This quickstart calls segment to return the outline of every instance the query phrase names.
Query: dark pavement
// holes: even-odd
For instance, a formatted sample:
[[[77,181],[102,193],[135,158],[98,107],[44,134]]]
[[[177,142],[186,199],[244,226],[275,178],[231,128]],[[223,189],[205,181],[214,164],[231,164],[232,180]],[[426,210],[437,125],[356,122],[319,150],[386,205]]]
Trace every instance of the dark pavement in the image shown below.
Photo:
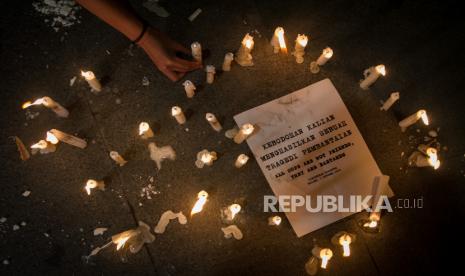
[[[165,20],[144,9],[139,0],[133,3],[144,18],[186,45],[198,40],[212,54],[203,62],[221,67],[225,52],[237,50],[245,33],[254,31],[255,47],[253,51],[255,66],[246,68],[233,65],[232,71],[218,75],[213,85],[200,85],[195,98],[187,99],[181,83],[173,83],[159,73],[140,48],[130,49],[128,40],[85,10],[79,11],[82,23],[55,33],[27,1],[2,2],[1,123],[0,216],[8,219],[0,225],[0,261],[8,260],[8,264],[0,264],[0,275],[102,275],[106,274],[151,275],[305,275],[304,266],[315,243],[329,246],[332,235],[343,230],[357,234],[350,258],[334,257],[322,275],[398,275],[439,271],[445,253],[453,254],[459,232],[453,225],[464,218],[465,203],[464,52],[464,20],[457,4],[416,1],[193,1],[169,0],[161,2],[172,15]],[[239,171],[232,164],[239,153],[250,153],[246,144],[237,145],[211,129],[204,117],[207,111],[219,116],[225,129],[234,127],[233,115],[329,77],[341,95],[382,171],[391,177],[390,185],[398,198],[423,199],[424,209],[399,208],[382,217],[380,234],[366,234],[356,224],[366,213],[357,214],[298,239],[286,219],[278,228],[266,225],[269,214],[263,212],[263,196],[272,192],[254,159]],[[135,255],[129,254],[124,264],[113,246],[103,251],[87,265],[80,259],[95,247],[105,244],[110,236],[134,227],[139,219],[153,227],[163,212],[170,209],[188,215],[199,191],[208,190],[210,196],[203,212],[183,225],[172,222],[165,233]],[[84,151],[60,142],[55,153],[35,156],[23,163],[10,136],[19,136],[28,147],[42,138],[51,127],[85,138],[89,143]],[[407,168],[407,157],[431,129],[439,132],[441,167],[436,171],[430,168]],[[296,64],[293,56],[274,55],[268,41],[277,25],[285,28],[290,49],[297,34],[304,33],[310,36],[304,64]],[[158,146],[171,145],[177,152],[177,161],[164,161],[162,169],[157,171],[144,142],[137,137],[137,126],[142,120],[151,123]],[[223,238],[220,208],[239,201],[243,207],[237,223],[245,235],[242,241]],[[41,114],[32,120],[26,118],[22,102],[48,95],[69,109],[70,117],[64,120],[42,107],[31,108]],[[364,69],[380,63],[386,64],[388,74],[367,91],[360,90],[358,83]],[[396,122],[424,107],[430,115],[431,125],[427,127],[418,124],[402,134]],[[90,93],[87,83],[79,77],[80,69],[90,69],[103,81],[104,89],[100,96]],[[327,45],[333,48],[334,56],[317,75],[309,73],[308,66]],[[196,153],[204,148],[219,152],[219,157],[212,167],[197,169],[194,164]],[[108,190],[87,195],[83,187],[88,178],[105,179]],[[174,104],[190,112],[186,126],[181,128],[169,113]],[[380,103],[398,89],[402,98],[387,112],[379,111]],[[108,156],[109,150],[117,150],[130,162],[118,168]],[[158,193],[150,199],[141,197],[141,190],[149,184],[151,176]],[[197,84],[204,84],[205,73],[197,70],[186,77]],[[186,18],[197,8],[204,10],[194,22]],[[93,236],[96,227],[110,228],[103,236]],[[149,78],[150,86],[142,86],[143,76]],[[76,83],[70,88],[68,80],[77,75]],[[14,232],[13,225],[27,224]],[[26,189],[32,192],[28,197],[21,196]]]

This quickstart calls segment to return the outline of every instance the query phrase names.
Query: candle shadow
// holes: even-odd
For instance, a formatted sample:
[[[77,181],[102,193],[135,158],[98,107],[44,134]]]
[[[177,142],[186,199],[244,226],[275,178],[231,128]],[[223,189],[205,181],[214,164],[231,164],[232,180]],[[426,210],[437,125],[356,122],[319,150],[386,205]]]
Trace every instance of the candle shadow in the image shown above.
[[[194,109],[188,108],[187,108],[184,113],[184,114],[186,118],[186,120],[188,120],[196,113],[192,110]]]

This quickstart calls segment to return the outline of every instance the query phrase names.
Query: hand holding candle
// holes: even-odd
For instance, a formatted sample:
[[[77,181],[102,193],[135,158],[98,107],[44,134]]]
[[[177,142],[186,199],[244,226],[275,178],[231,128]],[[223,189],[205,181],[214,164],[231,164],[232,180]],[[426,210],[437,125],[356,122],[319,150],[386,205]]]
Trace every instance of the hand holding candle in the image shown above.
[[[310,67],[310,71],[315,74],[319,72],[320,70],[320,66],[321,66],[325,65],[328,60],[333,56],[333,51],[331,48],[327,47],[328,48],[323,49],[322,53],[316,61],[311,62]]]
[[[305,35],[298,34],[295,45],[295,50],[293,54],[295,56],[296,60],[296,62],[300,64],[304,62],[304,58],[303,57],[305,54],[305,48],[308,42],[308,37]]]
[[[85,79],[88,83],[90,87],[91,87],[93,91],[100,92],[102,89],[101,85],[98,79],[97,79],[92,71],[81,71],[81,74]]]
[[[220,132],[222,130],[222,126],[221,125],[214,114],[210,113],[206,113],[206,119],[210,125],[215,131]]]
[[[241,43],[241,46],[236,55],[235,59],[238,64],[242,66],[253,66],[253,60],[252,62],[253,56],[252,58],[251,52],[254,46],[254,41],[252,36],[251,36],[247,33],[243,39]]]
[[[186,96],[189,98],[193,98],[195,94],[196,87],[195,86],[190,80],[186,80],[183,84],[184,88],[185,88]]]
[[[387,111],[400,97],[400,93],[398,92],[394,92],[392,93],[391,93],[389,98],[385,101],[383,105],[380,109],[381,110]]]
[[[231,64],[234,58],[234,54],[232,53],[226,53],[224,59],[222,67],[223,72],[224,71],[230,71],[231,69]]]
[[[382,65],[378,65],[375,67],[371,67],[368,69],[364,70],[364,75],[365,79],[360,82],[360,87],[365,90],[367,90],[381,75],[384,76],[386,75],[386,71],[385,66],[381,64]]]
[[[42,105],[50,109],[55,112],[57,116],[64,118],[68,118],[69,114],[68,110],[66,109],[58,103],[53,100],[52,98],[46,96],[41,98],[40,98],[31,103],[32,102],[27,102],[22,105],[22,108],[25,109],[33,105]]]
[[[235,143],[240,144],[245,140],[252,134],[254,130],[254,126],[253,125],[248,123],[249,124],[246,124],[242,125],[239,131],[234,137],[233,139]]]
[[[414,124],[419,120],[421,119],[422,121],[425,125],[429,125],[429,120],[427,114],[425,110],[422,109],[411,115],[399,122],[399,126],[401,127],[401,131],[404,132],[405,132],[408,127]]]

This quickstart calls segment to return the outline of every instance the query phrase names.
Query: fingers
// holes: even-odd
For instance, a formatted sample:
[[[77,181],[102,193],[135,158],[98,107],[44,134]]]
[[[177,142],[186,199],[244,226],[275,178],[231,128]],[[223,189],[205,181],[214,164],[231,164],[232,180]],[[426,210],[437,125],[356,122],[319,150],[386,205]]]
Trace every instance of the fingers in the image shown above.
[[[166,76],[171,80],[174,82],[182,78],[185,74],[185,72],[177,72],[172,70],[168,68],[162,68],[164,69],[160,69],[162,73]]]
[[[175,57],[174,60],[174,62],[178,64],[183,66],[190,71],[201,68],[202,66],[202,64],[200,62],[196,61],[190,61],[182,59],[178,57]]]
[[[172,48],[173,46],[174,50],[185,54],[188,55],[192,54],[191,53],[191,51],[182,45],[174,41],[172,43]]]

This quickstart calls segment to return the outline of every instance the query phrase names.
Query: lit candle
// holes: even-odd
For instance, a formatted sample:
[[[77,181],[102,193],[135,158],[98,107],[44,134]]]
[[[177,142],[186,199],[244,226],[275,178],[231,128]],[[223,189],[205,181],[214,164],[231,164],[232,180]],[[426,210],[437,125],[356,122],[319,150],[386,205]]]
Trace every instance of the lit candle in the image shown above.
[[[195,165],[199,168],[203,168],[205,165],[210,166],[213,164],[213,160],[214,162],[217,158],[217,156],[216,152],[212,151],[211,152],[205,149],[197,153],[197,161],[196,159]]]
[[[223,231],[224,235],[225,238],[228,239],[232,237],[233,237],[237,240],[241,240],[243,237],[243,235],[240,229],[235,225],[229,225],[231,226],[223,227],[220,229]]]
[[[253,66],[253,60],[252,62],[253,56],[252,58],[251,52],[254,46],[254,41],[252,36],[251,36],[247,33],[243,39],[241,43],[241,46],[236,55],[235,59],[238,64],[242,66]]]
[[[350,244],[352,241],[352,239],[350,235],[348,234],[344,234],[339,237],[339,244],[343,246],[343,256],[346,257],[350,256]]]
[[[54,143],[48,142],[45,140],[40,140],[39,142],[32,145],[31,146],[31,150],[32,154],[37,154],[35,153],[39,152],[42,154],[46,154],[57,151],[56,150],[56,147]]]
[[[440,161],[438,160],[437,151],[435,148],[429,147],[426,151],[426,153],[428,157],[428,162],[435,170],[439,168],[440,166]]]
[[[218,132],[220,132],[222,130],[222,126],[221,125],[214,114],[210,113],[206,113],[206,119],[214,130]]]
[[[326,269],[328,262],[332,257],[333,256],[333,252],[328,248],[323,248],[325,249],[321,249],[320,253],[320,257],[322,261],[321,266],[321,268]]]
[[[226,220],[231,221],[235,218],[236,214],[240,212],[241,208],[242,207],[238,204],[232,204],[223,210],[223,211],[226,216]]]
[[[327,47],[328,48],[323,49],[322,53],[316,61],[311,62],[310,67],[310,71],[315,74],[319,72],[320,70],[320,66],[321,66],[325,65],[328,60],[333,56],[333,51],[331,48]]]
[[[280,52],[278,51],[282,50],[280,51],[287,54],[287,49],[284,37],[284,29],[281,27],[277,27],[271,40],[271,45],[273,46],[274,52],[275,54]]]
[[[435,170],[439,168],[441,163],[438,159],[437,153],[436,149],[431,147],[427,147],[424,153],[427,156],[420,154],[422,153],[418,152],[413,153],[411,157],[409,157],[409,164],[418,167],[426,167],[430,166],[434,168]]]
[[[154,136],[154,134],[150,126],[147,122],[141,122],[139,125],[139,134],[142,139],[148,139]]]
[[[71,135],[56,129],[51,129],[49,132],[55,136],[59,141],[66,143],[73,146],[78,147],[82,149],[86,148],[87,144],[88,143],[84,140],[75,136]]]
[[[244,154],[240,154],[237,158],[235,162],[235,166],[236,168],[240,168],[248,162],[249,158],[248,156]]]
[[[92,194],[91,193],[91,189],[93,189],[97,188],[103,191],[105,190],[105,186],[104,181],[97,181],[92,179],[88,179],[86,183],[85,189],[88,195]]]
[[[305,35],[298,34],[295,45],[295,50],[293,54],[295,56],[296,60],[296,62],[300,64],[304,62],[304,58],[303,57],[305,54],[305,48],[308,42],[308,37]]]
[[[212,65],[207,65],[206,68],[206,81],[208,84],[212,84],[214,80],[214,76],[216,73],[215,67]]]
[[[280,216],[272,216],[274,217],[269,217],[268,220],[268,225],[270,225],[279,226],[282,221],[282,220]]]
[[[369,221],[363,224],[364,227],[373,229],[378,227],[378,223],[380,220],[380,213],[378,212],[371,212],[369,217]]]
[[[384,103],[380,109],[381,110],[387,111],[400,97],[400,93],[398,92],[394,92],[390,94],[390,96]]]
[[[98,79],[97,79],[92,71],[81,71],[81,74],[85,79],[88,83],[89,85],[92,89],[93,90],[97,92],[100,92],[102,89],[101,85]]]
[[[364,75],[365,79],[360,82],[360,87],[365,90],[369,88],[381,75],[384,76],[386,75],[386,71],[385,66],[381,64],[382,65],[378,65],[375,67],[371,67],[368,69],[364,70]]]
[[[208,197],[208,193],[205,191],[203,190],[198,193],[198,198],[191,211],[191,216],[200,212],[203,210],[203,206],[204,206],[206,202]]]
[[[184,88],[185,88],[186,95],[189,99],[190,98],[194,97],[196,88],[194,84],[189,80],[186,80],[183,84]]]
[[[225,71],[230,71],[231,69],[231,64],[234,58],[234,54],[229,52],[225,54],[224,61],[222,66],[222,70]]]
[[[42,105],[50,109],[55,112],[57,116],[65,118],[69,117],[69,113],[67,109],[66,109],[58,103],[51,98],[46,96],[38,99],[31,103],[30,101],[27,102],[22,105],[22,108],[25,109],[33,105]]]
[[[125,247],[126,243],[132,243],[128,246],[131,253],[136,253],[143,247],[144,243],[150,243],[154,241],[155,237],[150,232],[150,227],[142,221],[139,221],[139,226],[135,229],[131,229],[115,235],[111,237],[113,244],[116,244],[116,249],[119,250],[124,247]]]
[[[109,155],[110,155],[111,159],[112,159],[120,166],[124,166],[127,162],[117,151],[111,151]]]
[[[249,136],[253,133],[254,129],[254,126],[251,124],[247,123],[247,124],[242,125],[239,131],[234,137],[233,139],[235,143],[239,144],[243,142]]]
[[[177,213],[173,213],[170,209],[162,214],[159,221],[154,229],[154,233],[161,234],[165,232],[166,228],[170,221],[177,218],[179,223],[181,224],[185,224],[187,223],[187,219],[183,213],[181,212]]]
[[[419,120],[421,119],[422,121],[425,125],[429,125],[429,122],[427,114],[425,110],[422,109],[411,115],[399,122],[399,126],[400,126],[402,132],[405,132],[407,128],[408,127],[414,124]]]
[[[193,42],[191,45],[192,55],[194,59],[201,63],[202,61],[202,48],[200,43],[198,42]]]
[[[185,115],[184,114],[182,110],[179,106],[174,106],[173,108],[172,106],[171,113],[174,118],[175,116],[176,121],[180,124],[184,124],[186,121]]]
[[[57,137],[50,131],[47,131],[46,136],[46,141],[47,141],[53,144],[57,144],[59,141]]]

